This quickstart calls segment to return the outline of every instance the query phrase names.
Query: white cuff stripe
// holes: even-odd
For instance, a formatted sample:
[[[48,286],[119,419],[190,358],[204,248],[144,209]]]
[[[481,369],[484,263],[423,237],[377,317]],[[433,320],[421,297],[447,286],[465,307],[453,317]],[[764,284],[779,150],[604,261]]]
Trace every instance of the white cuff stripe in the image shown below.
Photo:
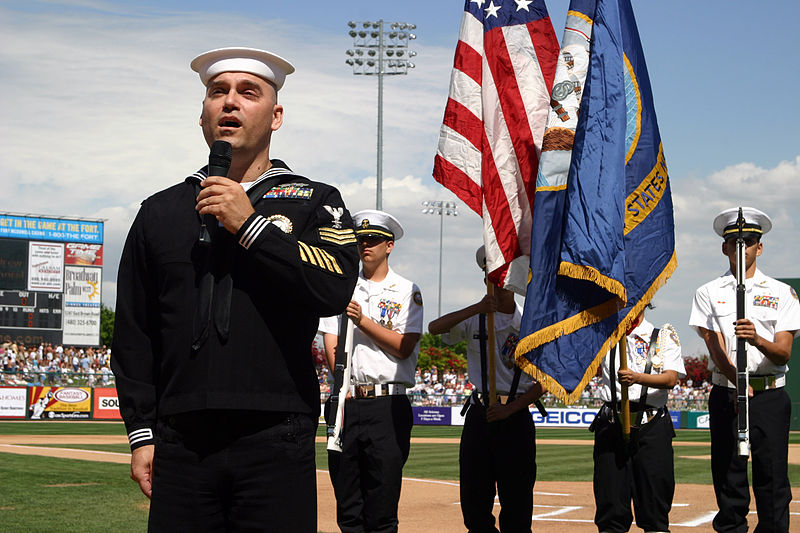
[[[254,221],[254,222],[248,230],[244,238],[243,246],[248,249],[254,242],[260,234],[269,223],[267,220],[260,216],[259,215],[259,219]]]
[[[266,219],[261,215],[257,215],[247,230],[243,234],[238,243],[247,249],[248,249],[268,223]]]
[[[145,440],[149,440],[153,439],[153,431],[150,427],[137,430],[133,431],[128,435],[130,445],[132,445]]]

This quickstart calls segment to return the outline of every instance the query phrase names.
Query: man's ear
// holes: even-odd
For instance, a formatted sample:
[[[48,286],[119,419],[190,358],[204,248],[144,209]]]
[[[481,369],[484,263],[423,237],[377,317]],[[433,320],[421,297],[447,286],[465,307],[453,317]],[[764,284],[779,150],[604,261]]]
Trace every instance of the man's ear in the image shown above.
[[[284,115],[284,110],[282,106],[276,104],[273,109],[273,117],[271,127],[271,131],[277,131],[281,126],[283,121]]]

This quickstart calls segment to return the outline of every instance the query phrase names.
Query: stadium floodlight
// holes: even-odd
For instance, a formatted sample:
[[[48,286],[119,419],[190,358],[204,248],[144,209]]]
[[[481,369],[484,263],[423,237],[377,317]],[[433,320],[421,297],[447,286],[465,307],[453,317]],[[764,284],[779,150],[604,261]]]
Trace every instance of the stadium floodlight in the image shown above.
[[[457,205],[455,202],[435,200],[431,201],[425,201],[421,202],[422,208],[421,212],[424,214],[436,215],[440,215],[440,230],[439,253],[439,272],[438,295],[438,312],[437,316],[442,316],[441,312],[442,292],[442,268],[443,234],[443,221],[445,216],[458,216]]]
[[[352,67],[354,75],[374,75],[378,77],[378,114],[377,137],[377,178],[376,209],[382,209],[382,161],[383,143],[382,139],[383,121],[383,75],[406,75],[408,70],[416,66],[406,59],[417,55],[415,51],[408,50],[408,43],[417,37],[408,31],[415,29],[417,25],[405,22],[385,22],[381,19],[377,21],[349,21],[347,25],[350,29],[347,34],[353,38],[353,48],[346,51],[347,55],[356,59],[346,59],[346,63]],[[369,56],[370,60],[360,60],[364,55]]]

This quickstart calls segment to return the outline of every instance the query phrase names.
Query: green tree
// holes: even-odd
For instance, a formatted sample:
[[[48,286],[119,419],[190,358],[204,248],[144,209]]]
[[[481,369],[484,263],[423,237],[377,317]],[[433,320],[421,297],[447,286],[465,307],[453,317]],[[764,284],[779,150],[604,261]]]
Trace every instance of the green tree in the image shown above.
[[[430,333],[424,333],[420,341],[420,350],[431,347],[438,348],[446,348],[460,355],[466,357],[467,345],[466,341],[462,341],[453,345],[448,345],[443,342],[440,335],[434,335]]]
[[[429,333],[424,333],[420,342],[420,350],[418,362],[418,367],[422,370],[429,370],[432,366],[436,366],[439,371],[448,370],[456,372],[466,372],[467,367],[466,352],[466,342],[464,341],[451,346],[444,344],[439,335],[433,335]]]
[[[114,328],[115,311],[101,303],[100,328],[100,344],[111,347]]]

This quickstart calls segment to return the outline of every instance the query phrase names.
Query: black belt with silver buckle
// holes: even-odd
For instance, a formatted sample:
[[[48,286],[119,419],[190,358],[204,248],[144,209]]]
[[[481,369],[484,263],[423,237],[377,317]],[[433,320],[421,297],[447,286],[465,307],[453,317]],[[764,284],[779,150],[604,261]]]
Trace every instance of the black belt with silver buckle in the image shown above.
[[[374,398],[393,395],[406,395],[406,386],[402,383],[387,383],[383,384],[375,383],[361,383],[353,386],[353,397],[359,399]]]

